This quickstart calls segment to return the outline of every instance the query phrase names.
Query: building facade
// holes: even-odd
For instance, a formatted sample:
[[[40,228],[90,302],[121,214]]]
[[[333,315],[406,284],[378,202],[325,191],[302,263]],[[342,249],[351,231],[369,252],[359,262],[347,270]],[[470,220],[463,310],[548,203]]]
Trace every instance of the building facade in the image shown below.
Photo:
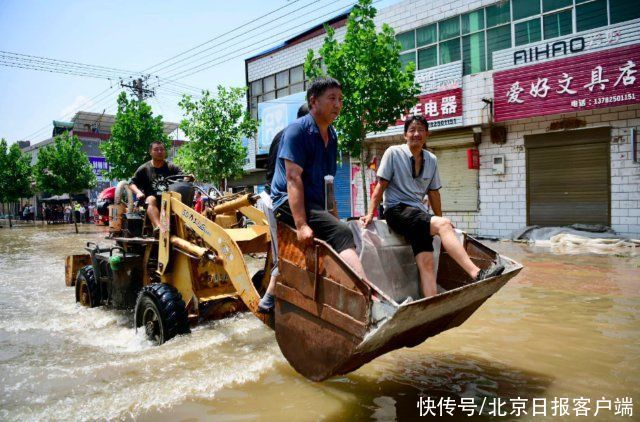
[[[442,183],[443,212],[457,227],[482,236],[505,238],[525,226],[569,225],[575,223],[609,226],[622,236],[640,237],[640,171],[637,130],[640,126],[640,81],[636,72],[640,61],[640,7],[632,0],[446,0],[404,0],[378,12],[377,24],[389,23],[402,46],[401,61],[416,63],[416,80],[421,92],[412,113],[424,114],[430,122],[432,131],[426,145],[437,155]],[[324,38],[323,30],[315,30],[246,61],[251,110],[265,99],[252,88],[254,83],[264,90],[265,81],[276,81],[271,91],[278,99],[278,73],[290,72],[303,63],[308,49],[318,50]],[[387,146],[403,142],[400,124],[382,133],[370,134],[366,142],[367,162],[363,165],[351,159],[351,215],[363,213],[363,192],[360,172],[364,167],[368,192],[375,179],[375,168]],[[338,39],[344,35],[344,17],[333,22]]]
[[[54,137],[66,132],[79,138],[82,144],[82,150],[87,156],[97,179],[97,185],[85,193],[88,200],[94,202],[101,191],[112,185],[112,182],[102,175],[109,167],[100,149],[100,144],[108,140],[111,135],[111,129],[115,120],[115,116],[109,114],[79,111],[75,115],[70,122],[53,121],[52,137],[32,145],[27,143],[22,146],[22,151],[31,157],[31,166],[35,165],[39,150],[54,142]],[[171,135],[178,127],[178,123],[164,122],[164,132]],[[174,139],[172,147],[168,154],[170,160],[175,156],[175,152],[184,141]],[[32,199],[32,203],[37,203],[42,198],[37,196]],[[40,206],[36,207],[40,213]]]

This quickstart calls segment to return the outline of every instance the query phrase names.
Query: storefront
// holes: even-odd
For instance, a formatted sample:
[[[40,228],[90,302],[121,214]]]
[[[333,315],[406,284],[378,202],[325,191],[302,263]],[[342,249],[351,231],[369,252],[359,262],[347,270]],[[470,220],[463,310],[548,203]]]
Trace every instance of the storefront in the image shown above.
[[[531,44],[522,49],[505,50],[494,55],[495,72],[493,76],[495,103],[495,122],[505,124],[508,131],[523,121],[540,123],[522,136],[525,158],[526,192],[526,225],[554,226],[569,225],[574,223],[609,226],[620,232],[634,232],[632,201],[638,195],[632,184],[638,184],[638,166],[627,152],[633,145],[640,101],[640,81],[636,81],[637,66],[640,62],[640,24],[634,22],[615,25],[603,30],[588,31],[557,39],[552,42]]]
[[[477,143],[473,128],[464,127],[463,111],[462,61],[451,63],[415,72],[415,82],[420,88],[416,106],[411,109],[408,114],[422,115],[428,120],[430,127],[427,148],[436,155],[441,179],[447,181],[441,190],[442,206],[443,212],[478,212],[478,166],[470,165],[468,157],[474,153]],[[405,116],[401,116],[395,125],[384,132],[368,135],[365,146],[368,162],[365,170],[367,175],[368,195],[372,192],[376,166],[386,149],[391,145],[404,143],[403,130]],[[352,199],[355,215],[361,215],[364,211],[364,201],[362,197],[362,185],[359,162],[352,162]]]

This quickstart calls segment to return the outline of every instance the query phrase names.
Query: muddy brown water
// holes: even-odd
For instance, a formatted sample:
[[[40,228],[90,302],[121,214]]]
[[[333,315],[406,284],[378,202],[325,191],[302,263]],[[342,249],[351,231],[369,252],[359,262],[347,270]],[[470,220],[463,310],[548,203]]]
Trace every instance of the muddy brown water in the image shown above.
[[[570,418],[576,418],[574,400],[590,398],[588,415],[594,417],[597,400],[602,400],[598,420],[638,420],[640,392],[640,258],[586,255],[554,255],[545,249],[507,242],[489,242],[489,246],[525,265],[523,272],[483,305],[467,322],[412,349],[403,349],[383,356],[351,374],[318,384],[300,377],[283,359],[272,332],[249,313],[198,326],[190,335],[177,338],[158,348],[148,343],[141,332],[135,333],[130,314],[102,308],[84,309],[75,303],[73,290],[64,286],[64,256],[81,252],[86,241],[104,241],[102,229],[86,225],[77,236],[71,226],[0,229],[0,420],[74,420],[97,419],[179,420],[399,420],[420,420],[420,397],[425,411],[427,400],[455,403],[458,417],[463,399],[474,400],[476,413],[484,400],[483,418],[491,418],[490,405],[504,401],[507,414],[518,399],[527,399],[527,412],[518,419],[552,419],[552,401],[556,398],[568,398]],[[633,416],[615,416],[616,401],[631,398]],[[547,417],[532,416],[533,400],[546,406]],[[515,413],[498,419],[515,419]],[[260,263],[252,261],[253,271]],[[605,410],[608,399],[612,410]]]

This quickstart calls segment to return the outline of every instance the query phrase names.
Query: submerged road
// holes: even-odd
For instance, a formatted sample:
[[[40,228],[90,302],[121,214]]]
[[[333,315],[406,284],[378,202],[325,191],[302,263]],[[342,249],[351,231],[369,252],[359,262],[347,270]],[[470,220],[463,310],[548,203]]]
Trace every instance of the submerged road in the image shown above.
[[[524,270],[477,311],[467,322],[416,347],[387,354],[349,375],[316,384],[298,375],[281,355],[272,332],[249,313],[198,326],[190,335],[176,338],[159,347],[149,344],[141,331],[135,334],[130,313],[101,308],[85,309],[75,303],[73,289],[64,286],[64,256],[80,252],[87,241],[105,242],[103,229],[84,224],[76,236],[72,226],[0,228],[0,420],[76,420],[80,419],[195,420],[325,420],[345,419],[410,420],[455,408],[456,415],[464,415],[462,405],[472,403],[486,417],[501,414],[500,420],[517,419],[515,409],[524,403],[526,414],[520,412],[519,420],[538,419],[543,406],[548,418],[565,409],[575,419],[587,398],[588,415],[617,420],[634,420],[640,411],[640,258],[591,255],[553,255],[546,249],[507,242],[489,243],[492,248],[524,264]],[[621,416],[630,407],[634,416]],[[260,263],[253,261],[254,272]]]

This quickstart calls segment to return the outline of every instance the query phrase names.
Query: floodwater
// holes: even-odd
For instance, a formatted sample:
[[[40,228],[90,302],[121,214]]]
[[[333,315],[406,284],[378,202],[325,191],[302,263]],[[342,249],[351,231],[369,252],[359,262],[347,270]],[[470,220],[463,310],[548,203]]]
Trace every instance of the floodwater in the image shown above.
[[[197,327],[192,333],[156,347],[146,341],[141,331],[135,334],[130,314],[101,308],[85,309],[74,303],[74,290],[64,286],[64,256],[81,252],[86,241],[104,241],[101,229],[86,225],[77,236],[71,226],[0,229],[0,420],[76,420],[80,419],[195,420],[415,420],[432,412],[445,412],[453,402],[456,415],[461,416],[463,400],[472,400],[474,416],[483,405],[483,419],[493,419],[496,407],[507,415],[496,419],[515,419],[517,403],[526,403],[519,420],[545,420],[565,409],[571,419],[579,417],[581,398],[589,399],[587,416],[605,420],[638,420],[640,405],[640,258],[591,255],[553,255],[545,249],[507,242],[488,244],[502,253],[524,264],[523,272],[485,303],[467,322],[416,347],[392,352],[348,375],[316,384],[298,375],[282,357],[272,332],[248,313]],[[567,408],[553,407],[553,400],[567,399]]]

